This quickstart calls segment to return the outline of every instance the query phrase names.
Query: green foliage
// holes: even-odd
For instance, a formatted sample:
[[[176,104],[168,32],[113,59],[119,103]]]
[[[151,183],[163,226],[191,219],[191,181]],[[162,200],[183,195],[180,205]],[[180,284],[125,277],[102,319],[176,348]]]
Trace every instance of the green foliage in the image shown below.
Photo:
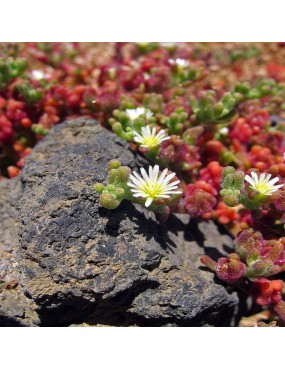
[[[160,94],[152,93],[148,93],[150,94],[145,94],[143,100],[143,106],[148,109],[155,114],[157,113],[161,113],[163,109],[163,96]]]
[[[18,91],[22,94],[25,100],[28,105],[33,105],[35,104],[43,98],[44,94],[44,92],[40,89],[33,88],[29,82],[23,82],[25,83],[18,84],[17,87]]]
[[[212,90],[203,91],[198,98],[192,96],[190,100],[193,113],[192,120],[195,124],[202,123],[217,123],[221,122],[226,121],[233,117],[235,113],[235,108],[242,98],[241,94],[236,92],[230,93],[232,92],[225,93],[221,99],[217,102],[216,96],[216,92]]]
[[[280,267],[274,264],[269,258],[262,260],[258,260],[254,263],[248,267],[247,267],[245,276],[249,278],[266,277],[274,275],[280,272]]]
[[[157,42],[140,42],[136,44],[140,53],[143,54],[150,52],[159,48],[160,44]]]
[[[109,119],[109,123],[111,126],[114,133],[123,139],[127,141],[132,141],[134,136],[134,132],[141,132],[142,127],[146,126],[147,123],[155,122],[155,119],[153,117],[147,118],[145,114],[141,114],[140,116],[133,120],[129,116],[125,111],[116,110],[112,112],[114,117]]]
[[[192,127],[185,130],[181,136],[181,137],[185,143],[186,142],[189,145],[194,145],[196,144],[198,139],[202,134],[204,132],[204,128],[201,126],[194,126],[196,127]]]
[[[132,109],[136,108],[136,102],[134,98],[129,95],[122,95],[120,98],[120,105],[119,110],[121,111],[125,111],[127,109]]]
[[[220,192],[226,205],[230,207],[234,207],[240,203],[240,193],[244,186],[244,173],[241,171],[235,171],[234,167],[228,166],[223,170],[222,177],[222,181],[221,186],[222,190]]]
[[[238,60],[244,60],[252,58],[257,56],[260,54],[260,50],[255,46],[251,47],[253,48],[245,49],[237,49],[231,50],[229,54],[231,59],[231,62],[235,62]]]
[[[182,133],[185,129],[187,126],[187,121],[188,115],[184,110],[183,108],[177,108],[175,112],[171,113],[168,117],[163,115],[160,119],[161,124],[166,125],[169,129],[169,133],[173,135],[177,135],[182,134]]]
[[[184,67],[182,67],[178,65],[174,65],[173,68],[173,74],[174,84],[179,84],[184,83],[188,81],[194,81],[199,79],[203,76],[204,72],[204,67],[193,64],[189,64],[188,66]]]
[[[256,99],[260,99],[266,96],[271,95],[273,94],[276,89],[277,84],[274,80],[270,79],[259,79],[256,83],[254,87],[251,87],[249,82],[240,82],[235,86],[234,91],[234,92],[242,94],[244,100]]]
[[[0,58],[0,87],[1,89],[6,87],[12,80],[22,75],[25,71],[28,66],[28,63],[26,59],[15,59],[11,58],[5,59]]]
[[[41,124],[33,124],[31,127],[32,132],[33,132],[37,135],[44,136],[48,134],[48,130]]]
[[[131,171],[129,167],[121,166],[121,163],[117,160],[111,160],[108,165],[108,171],[107,184],[105,187],[102,183],[98,183],[95,185],[95,189],[100,195],[100,204],[105,208],[110,209],[114,209],[118,207],[122,201],[122,200],[131,196],[131,193],[127,184]]]
[[[235,47],[234,49],[230,50],[225,50],[224,48],[220,49],[215,52],[214,53],[214,59],[215,59],[217,63],[222,63],[228,65],[228,64],[232,64],[240,60],[246,60],[251,58],[256,57],[260,54],[260,49],[259,49],[255,46],[249,48],[247,47]]]

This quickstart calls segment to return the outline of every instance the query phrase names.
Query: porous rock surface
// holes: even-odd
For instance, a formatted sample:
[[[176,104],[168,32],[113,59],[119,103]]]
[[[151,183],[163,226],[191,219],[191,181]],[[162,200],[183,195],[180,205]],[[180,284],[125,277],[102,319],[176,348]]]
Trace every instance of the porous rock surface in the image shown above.
[[[93,120],[82,118],[68,121],[55,127],[45,139],[37,145],[27,160],[21,176],[21,186],[18,204],[19,216],[14,215],[19,221],[19,248],[17,262],[20,266],[19,290],[23,301],[24,311],[32,310],[35,314],[22,314],[22,325],[56,326],[63,325],[126,325],[155,326],[172,325],[177,326],[228,325],[233,310],[238,302],[236,294],[228,292],[222,284],[214,282],[212,273],[200,268],[199,256],[213,249],[231,247],[231,239],[221,233],[213,223],[196,223],[187,216],[172,215],[166,224],[160,225],[152,214],[141,207],[125,201],[115,210],[106,210],[98,204],[98,195],[94,190],[94,184],[105,180],[108,161],[115,158],[134,169],[138,164],[138,160],[123,141],[104,129]]]
[[[19,177],[9,180],[1,180],[0,183],[0,326],[36,325],[39,321],[37,316],[35,303],[24,295],[19,283],[21,273],[19,261],[19,240],[18,235],[19,221],[17,205],[21,194],[21,185]]]

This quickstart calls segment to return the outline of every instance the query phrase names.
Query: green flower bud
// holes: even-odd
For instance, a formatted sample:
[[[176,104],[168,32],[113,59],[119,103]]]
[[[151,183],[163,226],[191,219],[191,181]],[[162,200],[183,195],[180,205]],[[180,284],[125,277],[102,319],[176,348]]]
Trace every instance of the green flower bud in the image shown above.
[[[226,167],[225,167],[222,173],[222,179],[223,179],[229,174],[233,174],[235,171],[234,167],[228,166]]]
[[[239,203],[239,198],[236,194],[228,192],[229,193],[226,193],[223,197],[224,202],[227,206],[232,207],[234,207],[238,205]]]
[[[100,196],[100,204],[105,208],[110,209],[114,209],[118,207],[120,203],[115,197],[115,196],[109,193],[104,191]]]
[[[102,183],[99,183],[95,184],[95,189],[98,193],[102,193],[103,191],[104,189],[105,191],[105,187]]]
[[[115,159],[111,160],[108,164],[108,171],[110,171],[112,169],[116,169],[120,167],[121,166],[121,162],[118,160]]]

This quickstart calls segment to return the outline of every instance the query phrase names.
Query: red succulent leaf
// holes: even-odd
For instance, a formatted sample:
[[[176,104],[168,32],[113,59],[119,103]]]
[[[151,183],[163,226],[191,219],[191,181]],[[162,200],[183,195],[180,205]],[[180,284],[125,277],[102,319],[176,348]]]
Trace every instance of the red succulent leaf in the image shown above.
[[[234,283],[238,281],[244,274],[246,270],[246,265],[240,261],[240,259],[239,255],[235,253],[231,253],[228,257],[219,258],[216,268],[216,273],[218,278],[228,283]]]
[[[276,304],[282,300],[282,298],[281,293],[284,286],[284,284],[282,280],[269,280],[263,277],[260,277],[254,281],[252,291],[253,296],[256,302],[260,305]]]

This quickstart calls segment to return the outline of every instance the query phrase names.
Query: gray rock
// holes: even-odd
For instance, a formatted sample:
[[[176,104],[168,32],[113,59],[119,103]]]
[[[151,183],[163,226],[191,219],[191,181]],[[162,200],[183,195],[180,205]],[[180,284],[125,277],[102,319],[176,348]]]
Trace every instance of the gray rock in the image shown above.
[[[20,276],[21,273],[19,263],[19,249],[18,228],[19,226],[17,205],[19,197],[21,194],[21,184],[19,178],[8,180],[1,180],[0,183],[0,268],[0,326],[32,326],[39,322],[36,313],[36,304],[25,296],[19,284]]]
[[[199,270],[198,257],[205,252],[195,240],[203,234],[201,230],[191,230],[192,244],[186,238],[189,220],[177,218],[174,214],[166,225],[159,225],[152,214],[140,207],[124,201],[117,210],[109,211],[99,206],[94,184],[105,180],[107,163],[110,159],[117,158],[125,165],[136,167],[137,159],[124,142],[91,120],[82,118],[57,125],[44,140],[38,144],[28,159],[21,176],[23,191],[20,203],[20,236],[22,273],[21,286],[27,296],[37,305],[41,325],[66,325],[84,322],[88,324],[127,325],[226,325],[226,316],[237,303],[236,293],[229,294],[223,285],[213,282],[213,273]],[[217,233],[215,242],[221,245],[231,241]],[[225,321],[217,320],[218,315],[223,317]]]

